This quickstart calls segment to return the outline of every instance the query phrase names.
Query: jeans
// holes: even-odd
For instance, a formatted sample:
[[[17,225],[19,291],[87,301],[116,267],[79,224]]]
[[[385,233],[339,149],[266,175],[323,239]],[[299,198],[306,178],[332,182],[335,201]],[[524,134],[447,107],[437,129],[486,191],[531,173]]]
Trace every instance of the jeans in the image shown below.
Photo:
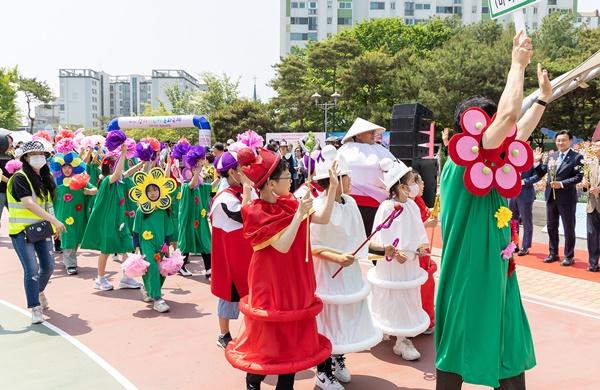
[[[39,298],[39,293],[43,292],[54,270],[54,259],[52,255],[53,242],[51,238],[34,243],[28,243],[25,237],[25,233],[21,232],[17,236],[11,237],[13,246],[18,256],[24,270],[24,284],[27,300],[28,308],[32,308],[40,305]]]

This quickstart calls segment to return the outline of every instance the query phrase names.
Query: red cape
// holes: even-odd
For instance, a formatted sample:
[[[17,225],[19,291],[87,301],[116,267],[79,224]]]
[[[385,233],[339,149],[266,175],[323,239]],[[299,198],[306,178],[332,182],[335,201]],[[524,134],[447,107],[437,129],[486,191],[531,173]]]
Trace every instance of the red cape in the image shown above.
[[[259,199],[242,208],[244,224],[244,237],[248,238],[255,251],[251,261],[248,275],[249,293],[247,297],[241,299],[240,309],[245,315],[240,335],[227,345],[226,358],[235,367],[250,373],[265,375],[293,373],[312,367],[324,361],[331,353],[331,344],[327,338],[317,333],[316,317],[323,307],[322,301],[314,294],[316,287],[312,257],[305,263],[306,227],[306,219],[301,223],[294,241],[288,253],[281,253],[269,245],[289,225],[298,206],[298,202],[291,196],[280,197],[276,203],[272,204]]]

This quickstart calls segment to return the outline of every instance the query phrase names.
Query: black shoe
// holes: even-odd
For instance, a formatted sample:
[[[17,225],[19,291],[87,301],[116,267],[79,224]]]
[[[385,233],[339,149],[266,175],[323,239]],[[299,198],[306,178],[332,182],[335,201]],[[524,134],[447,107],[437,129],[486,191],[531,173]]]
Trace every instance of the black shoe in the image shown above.
[[[591,265],[588,267],[588,271],[591,272],[600,272],[600,266],[598,265]]]
[[[67,274],[70,275],[76,275],[78,274],[77,267],[68,267],[67,270]]]
[[[544,259],[543,262],[546,263],[550,263],[555,262],[560,260],[559,256],[557,255],[550,255]]]
[[[229,332],[226,333],[226,334],[218,336],[217,343],[218,346],[224,349],[226,348],[228,343],[233,340]]]
[[[572,266],[575,262],[576,261],[572,258],[566,258],[561,262],[561,266]]]
[[[518,256],[525,256],[529,254],[529,249],[526,249],[524,248],[522,249],[518,252]]]

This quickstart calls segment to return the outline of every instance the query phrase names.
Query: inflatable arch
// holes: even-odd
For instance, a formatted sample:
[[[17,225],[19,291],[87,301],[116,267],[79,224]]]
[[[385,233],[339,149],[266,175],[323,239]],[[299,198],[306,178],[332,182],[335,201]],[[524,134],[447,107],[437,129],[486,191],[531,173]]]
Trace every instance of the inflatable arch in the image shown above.
[[[211,146],[211,127],[209,122],[204,116],[196,115],[174,115],[170,116],[154,116],[146,117],[142,116],[124,117],[113,118],[107,125],[107,131],[119,130],[137,128],[191,128],[195,127],[199,129],[199,140],[198,144],[202,146]]]

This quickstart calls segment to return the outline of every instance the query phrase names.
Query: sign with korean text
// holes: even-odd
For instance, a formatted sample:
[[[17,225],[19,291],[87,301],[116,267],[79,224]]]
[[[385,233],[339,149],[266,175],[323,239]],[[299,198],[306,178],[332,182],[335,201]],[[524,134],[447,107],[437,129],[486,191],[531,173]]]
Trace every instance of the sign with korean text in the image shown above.
[[[504,16],[511,13],[530,5],[538,2],[542,0],[489,0],[490,8],[490,15],[493,20],[499,17]]]

